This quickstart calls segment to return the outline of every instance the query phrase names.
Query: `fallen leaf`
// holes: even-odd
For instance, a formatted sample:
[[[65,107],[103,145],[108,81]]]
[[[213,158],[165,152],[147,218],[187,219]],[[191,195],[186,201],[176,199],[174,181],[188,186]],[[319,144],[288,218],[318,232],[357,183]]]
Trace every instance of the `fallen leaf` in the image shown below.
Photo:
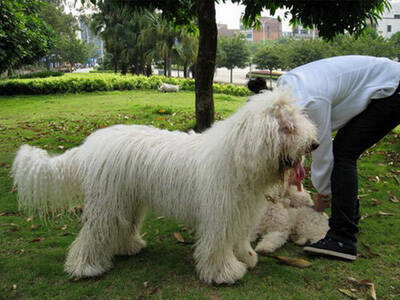
[[[177,232],[174,232],[173,234],[176,239],[180,242],[183,243],[185,242],[181,234]]]
[[[64,149],[64,146],[60,145],[59,144],[58,149]]]
[[[372,198],[371,201],[371,205],[375,206],[379,205],[383,203],[383,201],[376,199]]]
[[[352,292],[350,290],[344,289],[339,288],[338,290],[342,293],[349,297],[353,299],[358,299],[359,297],[357,296]]]
[[[33,225],[31,226],[31,230],[37,229],[41,227],[40,223],[39,225]]]
[[[400,202],[398,198],[396,196],[392,190],[390,193],[389,200],[394,203],[396,203]]]
[[[65,230],[66,230],[68,226],[66,225],[65,225],[60,229]]]
[[[156,293],[160,290],[160,287],[155,287],[151,289],[148,289],[146,292],[147,295],[152,295]]]
[[[366,249],[367,253],[367,255],[363,254],[364,257],[367,258],[380,257],[380,255],[374,252],[368,244],[361,242],[361,245]]]
[[[17,285],[15,284],[13,284],[12,287],[13,290],[16,290],[17,289]]]
[[[394,216],[394,214],[393,213],[389,213],[381,211],[380,211],[376,214],[379,216]]]
[[[31,216],[27,218],[26,221],[27,222],[31,222],[33,220],[34,216]]]
[[[24,249],[20,249],[19,251],[20,253],[24,253],[26,251]]]
[[[365,214],[360,217],[360,220],[363,220],[370,216],[368,213]]]
[[[1,211],[0,216],[4,216],[17,215],[18,213],[19,212],[11,211],[4,211],[6,212],[2,212]]]
[[[36,238],[29,241],[31,242],[40,242],[44,240],[44,238],[42,237],[38,237],[40,238]]]
[[[305,268],[311,266],[311,263],[303,259],[292,258],[280,256],[269,256],[272,257],[287,265],[301,268]]]
[[[369,279],[365,279],[365,280],[360,281],[360,284],[368,286],[369,290],[368,290],[370,298],[374,300],[377,300],[375,287],[374,283],[370,280]]]
[[[10,223],[3,223],[5,224],[0,224],[0,226],[7,226],[16,227],[17,225],[18,224]]]
[[[162,216],[160,216],[156,218],[157,220],[164,219],[166,217]]]
[[[380,180],[379,176],[368,176],[367,178],[372,181],[376,181],[374,182],[378,183],[380,182]]]
[[[349,277],[347,278],[350,282],[355,283],[357,283],[358,285],[359,281],[355,278],[353,277]]]

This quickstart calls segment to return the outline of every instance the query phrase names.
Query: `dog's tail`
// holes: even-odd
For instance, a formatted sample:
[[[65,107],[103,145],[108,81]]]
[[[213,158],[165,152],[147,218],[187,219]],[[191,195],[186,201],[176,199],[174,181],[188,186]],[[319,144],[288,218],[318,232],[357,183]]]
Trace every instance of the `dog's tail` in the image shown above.
[[[52,216],[62,211],[65,211],[82,203],[83,198],[78,171],[76,160],[77,152],[79,148],[75,148],[68,151],[61,155],[55,156],[51,156],[44,150],[24,144],[18,151],[12,167],[12,176],[14,180],[14,187],[18,192],[18,198],[19,208],[28,213],[38,214],[43,217]]]

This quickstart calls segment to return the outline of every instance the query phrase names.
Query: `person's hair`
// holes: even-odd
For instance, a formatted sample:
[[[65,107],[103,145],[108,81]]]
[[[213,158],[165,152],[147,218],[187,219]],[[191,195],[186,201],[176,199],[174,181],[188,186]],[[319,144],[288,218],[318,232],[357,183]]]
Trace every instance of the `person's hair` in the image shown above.
[[[266,80],[262,78],[258,77],[257,78],[251,79],[248,81],[247,86],[249,90],[255,93],[259,93],[262,89],[263,90],[267,89],[266,82]]]

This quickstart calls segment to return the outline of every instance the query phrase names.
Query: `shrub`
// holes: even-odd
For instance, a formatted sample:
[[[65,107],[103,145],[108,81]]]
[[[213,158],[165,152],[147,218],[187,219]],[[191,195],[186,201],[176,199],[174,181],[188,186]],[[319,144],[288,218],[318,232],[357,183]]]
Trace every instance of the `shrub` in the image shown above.
[[[96,74],[66,74],[61,77],[35,78],[31,79],[9,79],[0,81],[0,95],[27,94],[42,94],[65,93],[75,93],[99,91],[126,90],[149,89],[156,89],[163,83],[178,85],[180,86],[180,90],[195,91],[195,84],[193,79],[183,78],[170,78],[163,76],[154,76],[148,77],[140,75],[138,76],[102,73]],[[247,87],[243,86],[237,86],[230,84],[213,84],[214,92],[238,96],[245,96],[251,94]]]
[[[6,79],[22,79],[39,78],[43,78],[61,76],[65,74],[59,71],[39,71],[41,72],[36,72],[24,74],[20,74],[7,77]]]

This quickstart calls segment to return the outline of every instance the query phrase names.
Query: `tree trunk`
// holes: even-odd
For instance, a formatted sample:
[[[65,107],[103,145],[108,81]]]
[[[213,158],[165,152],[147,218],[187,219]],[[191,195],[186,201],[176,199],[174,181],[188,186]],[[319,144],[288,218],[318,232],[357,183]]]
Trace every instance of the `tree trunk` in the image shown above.
[[[148,77],[152,75],[152,71],[151,64],[149,63],[147,64],[146,65],[146,76]]]
[[[233,83],[233,69],[230,69],[230,83]]]
[[[187,70],[188,70],[187,63],[185,63],[183,67],[183,74],[184,78],[187,78],[188,77]]]
[[[168,72],[167,76],[170,77],[171,77],[172,73],[171,75],[171,58],[169,54],[167,57],[167,74]]]
[[[123,62],[121,65],[121,73],[122,75],[126,75],[128,70],[128,66],[127,63]]]
[[[196,125],[195,130],[198,132],[202,132],[211,126],[214,120],[213,81],[216,57],[217,41],[217,30],[215,14],[215,0],[198,0],[196,3],[196,11],[198,19],[199,31],[199,45],[196,69],[195,78],[196,104]]]
[[[165,56],[164,59],[164,76],[167,76],[167,62],[168,64],[167,60],[167,56]]]

